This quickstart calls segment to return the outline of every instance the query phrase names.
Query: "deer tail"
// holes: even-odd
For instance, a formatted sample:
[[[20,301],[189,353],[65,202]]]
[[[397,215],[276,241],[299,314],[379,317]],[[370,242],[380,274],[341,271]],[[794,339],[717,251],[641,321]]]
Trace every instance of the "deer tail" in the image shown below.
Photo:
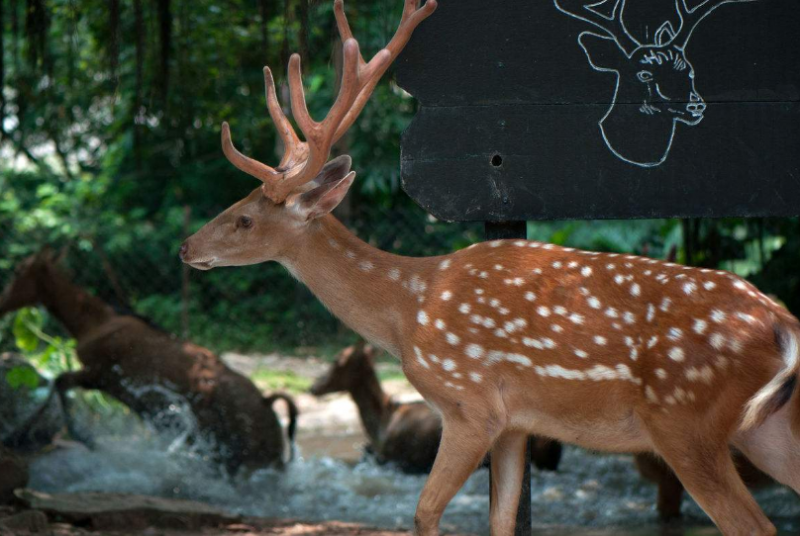
[[[800,372],[800,343],[798,339],[800,332],[796,327],[776,326],[776,336],[781,353],[784,366],[776,376],[756,393],[746,404],[741,429],[748,429],[756,427],[763,423],[768,417],[783,407],[791,398],[796,389]],[[791,424],[794,435],[800,438],[800,408],[795,408],[792,414]]]
[[[287,405],[289,417],[289,423],[287,429],[287,434],[291,443],[294,443],[295,439],[299,411],[293,399],[289,395],[282,393],[276,393],[264,399],[265,404],[270,407],[278,400],[283,400]]]

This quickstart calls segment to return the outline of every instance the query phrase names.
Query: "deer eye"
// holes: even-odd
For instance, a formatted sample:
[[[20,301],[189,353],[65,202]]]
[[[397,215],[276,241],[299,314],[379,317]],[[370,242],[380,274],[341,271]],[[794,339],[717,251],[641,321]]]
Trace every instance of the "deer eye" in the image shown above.
[[[253,223],[252,218],[251,218],[247,216],[240,216],[237,221],[237,228],[242,228],[247,229],[251,227]]]
[[[642,82],[648,82],[653,80],[653,73],[649,71],[645,70],[644,70],[637,72],[637,78]]]

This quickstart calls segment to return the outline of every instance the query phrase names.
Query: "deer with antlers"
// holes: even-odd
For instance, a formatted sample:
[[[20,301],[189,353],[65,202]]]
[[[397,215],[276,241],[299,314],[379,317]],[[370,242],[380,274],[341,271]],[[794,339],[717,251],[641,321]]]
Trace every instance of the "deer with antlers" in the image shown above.
[[[697,25],[721,5],[728,3],[749,2],[755,0],[705,0],[690,10],[685,0],[674,0],[680,23],[677,32],[669,21],[663,23],[655,33],[653,43],[641,44],[628,30],[624,22],[625,0],[606,0],[601,2],[580,0],[554,0],[556,8],[563,13],[590,24],[601,33],[583,31],[577,39],[593,69],[600,71],[617,73],[617,82],[611,104],[599,124],[604,140],[611,151],[620,158],[630,163],[646,167],[658,166],[665,161],[671,148],[678,122],[693,126],[702,122],[707,105],[696,89],[694,69],[686,54],[686,48]],[[603,13],[597,9],[611,5],[610,13]],[[636,105],[618,107],[617,102]]]
[[[183,261],[199,269],[277,261],[307,286],[338,317],[365,338],[399,358],[410,382],[442,416],[443,432],[436,461],[421,494],[415,516],[415,531],[419,536],[437,536],[439,520],[447,505],[489,450],[492,465],[490,522],[494,536],[513,534],[523,472],[527,435],[536,434],[598,450],[657,453],[664,458],[690,493],[725,534],[775,534],[775,530],[738,477],[728,447],[733,444],[761,469],[799,492],[800,402],[794,393],[800,364],[800,322],[743,279],[725,272],[691,268],[637,256],[596,253],[525,240],[496,240],[440,257],[409,258],[379,251],[355,236],[330,214],[350,188],[355,177],[348,155],[328,160],[332,144],[352,125],[378,81],[419,24],[436,10],[436,1],[406,0],[400,27],[388,46],[366,64],[348,25],[341,0],[335,0],[335,13],[344,44],[344,69],[340,93],[327,118],[319,124],[309,117],[304,98],[298,55],[289,62],[291,108],[306,141],[300,142],[278,104],[271,74],[265,69],[267,105],[287,150],[275,169],[244,156],[233,147],[227,125],[222,131],[224,153],[235,166],[263,182],[262,186],[212,220],[180,247]]]

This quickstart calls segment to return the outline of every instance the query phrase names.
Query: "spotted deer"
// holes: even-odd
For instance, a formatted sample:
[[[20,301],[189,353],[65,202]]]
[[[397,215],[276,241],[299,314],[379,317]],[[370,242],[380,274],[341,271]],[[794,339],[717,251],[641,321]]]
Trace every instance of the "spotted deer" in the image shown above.
[[[335,13],[344,44],[344,64],[340,93],[324,121],[314,122],[307,112],[297,54],[289,62],[291,109],[306,141],[299,139],[279,105],[270,71],[265,69],[267,107],[286,147],[281,163],[274,168],[243,155],[233,147],[228,126],[222,125],[222,149],[233,165],[264,183],[207,224],[180,247],[182,261],[201,270],[276,261],[302,282],[346,325],[398,358],[409,381],[442,416],[443,432],[436,460],[419,499],[415,517],[416,535],[435,536],[445,507],[489,450],[492,462],[490,525],[494,536],[513,534],[525,459],[526,437],[535,434],[597,450],[656,453],[665,459],[694,498],[726,535],[776,533],[736,473],[728,445],[733,444],[761,469],[800,492],[800,402],[794,394],[799,368],[800,322],[746,281],[727,272],[692,268],[637,256],[591,252],[526,240],[495,240],[439,257],[411,258],[380,251],[358,238],[331,215],[356,178],[347,155],[328,160],[332,145],[351,127],[379,79],[422,20],[434,13],[436,1],[406,0],[399,29],[387,47],[365,63],[349,28],[341,0],[335,2]]]
[[[680,22],[677,32],[669,21],[663,23],[655,33],[653,43],[641,44],[627,29],[624,20],[626,0],[587,1],[583,0],[554,0],[556,8],[563,13],[590,24],[602,33],[583,31],[577,39],[594,70],[617,73],[617,83],[610,106],[599,125],[606,144],[620,159],[645,167],[657,166],[665,161],[670,151],[678,122],[693,126],[699,124],[703,119],[706,105],[696,88],[694,67],[687,57],[686,48],[697,25],[721,5],[728,3],[749,2],[755,0],[704,0],[690,9],[685,0],[674,0]],[[612,7],[609,14],[598,11],[607,4]]]

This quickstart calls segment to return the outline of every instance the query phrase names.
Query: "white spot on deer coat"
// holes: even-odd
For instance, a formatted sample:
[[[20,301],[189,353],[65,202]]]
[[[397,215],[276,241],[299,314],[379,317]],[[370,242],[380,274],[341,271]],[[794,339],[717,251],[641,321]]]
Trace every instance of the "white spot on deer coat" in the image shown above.
[[[453,345],[457,345],[460,341],[460,337],[449,331],[446,335],[446,339],[449,344]]]
[[[457,367],[455,362],[451,359],[445,359],[442,363],[442,368],[446,371],[450,372],[455,370]]]
[[[700,335],[704,334],[708,326],[708,324],[705,320],[699,319],[695,319],[694,322],[693,329],[696,333]]]
[[[422,310],[420,310],[417,315],[417,320],[419,324],[423,325],[427,325],[429,320],[429,318],[426,312]]]
[[[447,269],[451,266],[452,262],[450,259],[445,259],[439,263],[439,269],[443,271]]]
[[[465,352],[468,357],[475,359],[479,359],[484,355],[485,351],[483,347],[477,344],[471,344],[466,347]]]
[[[679,347],[674,347],[669,350],[668,354],[669,358],[675,361],[680,362],[685,359],[685,353],[683,349]]]
[[[441,299],[445,301],[449,301],[452,297],[453,295],[451,291],[447,290],[441,293]]]
[[[536,295],[532,292],[529,291],[525,293],[524,298],[528,301],[532,302],[536,300]]]
[[[401,273],[399,269],[395,268],[391,268],[388,272],[387,274],[389,279],[393,281],[397,281],[401,278]]]

